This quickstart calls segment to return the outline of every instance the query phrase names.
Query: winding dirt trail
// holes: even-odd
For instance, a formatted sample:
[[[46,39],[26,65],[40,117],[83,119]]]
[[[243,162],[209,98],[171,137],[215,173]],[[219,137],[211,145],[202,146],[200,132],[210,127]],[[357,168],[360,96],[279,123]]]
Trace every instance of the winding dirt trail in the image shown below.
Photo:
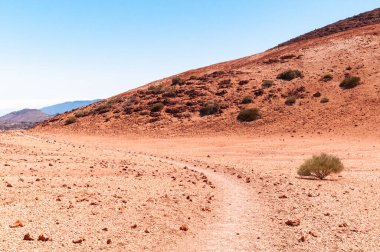
[[[239,180],[235,177],[210,168],[205,168],[210,164],[203,162],[201,167],[197,161],[188,156],[185,161],[174,154],[163,157],[155,155],[149,151],[144,154],[137,149],[130,146],[114,144],[102,145],[101,151],[102,155],[107,153],[114,157],[131,157],[135,156],[139,162],[149,161],[153,167],[160,169],[163,167],[172,167],[192,173],[198,173],[206,176],[209,181],[216,187],[212,191],[215,197],[212,207],[211,213],[214,217],[202,220],[204,229],[199,231],[190,225],[190,230],[195,232],[182,233],[180,237],[173,237],[174,239],[166,245],[157,247],[157,251],[273,251],[273,247],[270,244],[270,225],[265,217],[265,212],[260,206],[260,201],[257,197],[257,193],[250,183],[246,183],[242,180]],[[20,133],[19,135],[28,138],[33,141],[43,142],[53,142],[51,139],[38,137],[32,135]],[[92,142],[86,142],[86,154],[90,149],[95,150],[97,145]],[[59,141],[53,141],[57,144],[66,145],[74,145],[70,140],[66,143]],[[197,194],[200,192],[194,189],[191,193]],[[162,185],[166,184],[163,180]],[[188,207],[194,207],[189,204]],[[191,216],[197,218],[197,215]]]
[[[271,247],[265,238],[269,232],[267,228],[270,225],[263,225],[263,212],[259,205],[259,201],[254,195],[246,184],[239,182],[232,177],[209,169],[191,165],[189,163],[180,161],[163,159],[148,155],[145,155],[160,161],[197,172],[206,175],[216,187],[217,191],[222,197],[219,208],[214,211],[217,221],[207,226],[199,233],[193,237],[188,237],[181,241],[176,248],[171,248],[170,251],[269,251]]]

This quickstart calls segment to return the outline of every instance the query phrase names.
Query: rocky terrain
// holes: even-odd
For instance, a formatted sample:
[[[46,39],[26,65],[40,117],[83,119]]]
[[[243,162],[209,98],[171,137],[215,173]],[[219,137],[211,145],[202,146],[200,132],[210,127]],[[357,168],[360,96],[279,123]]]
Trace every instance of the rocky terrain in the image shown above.
[[[0,249],[6,251],[50,251],[54,250],[77,251],[105,250],[110,251],[318,251],[356,251],[376,251],[379,246],[380,196],[379,144],[378,139],[349,137],[344,138],[312,137],[297,138],[285,137],[250,138],[242,137],[201,137],[158,139],[84,136],[63,134],[33,134],[17,132],[0,133],[1,196],[0,224],[2,228]],[[304,159],[322,151],[336,155],[341,158],[346,168],[344,172],[323,181],[299,178],[296,174],[297,169]]]

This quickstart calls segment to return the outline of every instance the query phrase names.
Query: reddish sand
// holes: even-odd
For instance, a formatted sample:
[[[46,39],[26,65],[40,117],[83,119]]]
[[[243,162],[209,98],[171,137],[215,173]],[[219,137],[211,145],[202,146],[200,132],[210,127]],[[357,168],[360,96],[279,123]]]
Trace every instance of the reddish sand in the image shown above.
[[[20,132],[0,133],[1,163],[3,168],[0,174],[3,185],[1,189],[1,250],[70,250],[87,251],[91,250],[142,251],[318,251],[375,251],[379,247],[380,199],[380,147],[378,138],[360,138],[270,137],[262,138],[240,137],[171,138],[167,139],[97,137],[61,135],[39,135]],[[322,151],[337,155],[341,158],[346,168],[343,173],[324,181],[300,179],[296,174],[297,167],[307,158]],[[288,220],[300,222],[299,226],[292,227],[285,224]],[[37,240],[40,233],[52,240],[44,242]],[[28,232],[34,241],[22,240]],[[23,227],[9,227],[19,220]]]

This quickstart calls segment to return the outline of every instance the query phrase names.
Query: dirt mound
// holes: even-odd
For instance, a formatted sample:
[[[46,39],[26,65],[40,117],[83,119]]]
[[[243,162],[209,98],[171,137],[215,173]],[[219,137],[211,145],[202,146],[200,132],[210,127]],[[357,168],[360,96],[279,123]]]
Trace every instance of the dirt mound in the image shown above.
[[[380,24],[353,29],[324,37],[305,41],[276,48],[263,53],[187,72],[160,80],[83,108],[53,118],[35,127],[35,131],[65,131],[93,134],[125,134],[156,135],[229,134],[261,134],[288,133],[294,134],[315,133],[346,134],[362,133],[375,134],[380,121],[378,112],[380,104],[380,35]],[[241,122],[237,119],[240,111],[258,107],[259,115],[252,122]],[[343,88],[341,84],[346,78],[350,86],[350,77],[358,81],[353,88]]]
[[[283,43],[278,46],[279,47],[301,41],[306,40],[324,37],[337,33],[354,29],[366,26],[380,23],[380,8],[370,11],[348,18],[326,26],[300,36]]]

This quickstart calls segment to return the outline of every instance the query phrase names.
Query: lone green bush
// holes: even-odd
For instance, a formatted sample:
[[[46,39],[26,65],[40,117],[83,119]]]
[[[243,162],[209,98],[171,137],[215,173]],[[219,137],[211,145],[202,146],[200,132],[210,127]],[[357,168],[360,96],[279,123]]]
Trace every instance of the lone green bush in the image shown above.
[[[318,178],[322,180],[323,179],[332,173],[339,173],[343,171],[344,167],[340,159],[334,156],[323,153],[322,154],[318,156],[314,156],[310,159],[306,160],[299,168],[297,174],[301,176],[310,176]]]
[[[245,109],[240,111],[237,117],[237,120],[241,122],[249,122],[254,121],[260,118],[261,116],[259,109],[255,108],[250,108],[252,109]]]
[[[297,70],[288,70],[286,71],[285,71],[281,73],[277,76],[277,80],[278,79],[289,81],[294,80],[292,79],[303,77],[303,75],[301,71]]]
[[[220,106],[217,102],[213,101],[214,102],[209,102],[205,103],[201,109],[200,110],[200,116],[204,116],[217,114],[220,110]]]
[[[343,89],[350,89],[355,87],[359,85],[361,79],[359,78],[361,77],[352,76],[354,77],[347,77],[340,83],[340,87]]]
[[[78,120],[74,117],[69,117],[71,118],[66,119],[64,123],[65,125],[69,125],[74,123]]]

